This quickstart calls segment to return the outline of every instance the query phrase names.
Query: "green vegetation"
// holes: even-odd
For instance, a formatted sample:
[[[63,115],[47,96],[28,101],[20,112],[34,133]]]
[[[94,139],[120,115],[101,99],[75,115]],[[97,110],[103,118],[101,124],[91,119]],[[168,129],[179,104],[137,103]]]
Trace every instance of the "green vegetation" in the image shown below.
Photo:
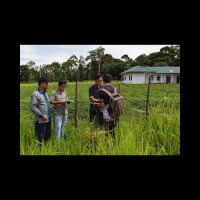
[[[57,81],[61,79],[65,80],[74,81],[76,80],[76,69],[78,66],[78,80],[82,81],[85,80],[89,80],[93,79],[94,75],[100,71],[101,74],[109,73],[113,76],[114,80],[121,80],[120,73],[132,67],[139,66],[180,66],[180,45],[171,45],[170,47],[168,46],[161,48],[159,52],[155,52],[148,55],[144,54],[140,55],[134,60],[125,53],[121,58],[122,59],[115,58],[110,54],[104,54],[105,49],[100,46],[100,47],[94,50],[88,52],[88,56],[85,57],[81,56],[78,58],[74,55],[70,56],[66,61],[62,63],[54,62],[41,66],[41,76],[45,76],[51,81]],[[25,65],[20,65],[20,82],[31,82],[38,81],[40,74],[40,66],[36,66],[36,62],[30,61]]]
[[[146,101],[147,85],[134,85],[120,84],[120,90],[125,99],[125,113],[120,117],[120,121],[118,125],[115,129],[116,138],[114,139],[109,136],[105,136],[105,130],[100,130],[95,127],[93,123],[89,124],[89,106],[88,91],[93,82],[78,82],[78,129],[75,131],[74,112],[75,107],[73,102],[67,106],[69,112],[67,124],[65,131],[65,139],[61,141],[57,141],[54,134],[54,125],[52,120],[52,135],[50,140],[45,147],[44,143],[40,152],[35,134],[34,121],[33,123],[34,116],[30,109],[30,101],[32,93],[37,89],[38,85],[36,84],[20,84],[20,155],[180,155],[180,84],[151,84],[150,95],[149,116],[147,121],[145,112],[140,111],[145,111]],[[75,100],[75,83],[68,83],[66,89],[69,99]],[[54,88],[57,88],[57,82],[49,83],[49,87],[47,93],[49,97]],[[114,82],[113,84],[118,90],[118,82]]]

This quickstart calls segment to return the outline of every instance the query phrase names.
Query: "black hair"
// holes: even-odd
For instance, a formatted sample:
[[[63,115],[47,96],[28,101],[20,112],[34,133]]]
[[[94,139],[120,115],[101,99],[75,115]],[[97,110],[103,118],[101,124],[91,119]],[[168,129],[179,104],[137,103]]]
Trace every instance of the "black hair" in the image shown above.
[[[103,81],[106,83],[110,83],[113,79],[112,75],[108,74],[105,74],[103,77]]]
[[[59,80],[58,85],[66,84],[66,81],[62,80]]]
[[[39,87],[40,85],[40,84],[44,82],[49,83],[51,81],[48,81],[46,77],[39,77],[38,82]]]
[[[100,78],[101,77],[103,76],[101,74],[97,74],[94,76],[94,80],[96,80]]]

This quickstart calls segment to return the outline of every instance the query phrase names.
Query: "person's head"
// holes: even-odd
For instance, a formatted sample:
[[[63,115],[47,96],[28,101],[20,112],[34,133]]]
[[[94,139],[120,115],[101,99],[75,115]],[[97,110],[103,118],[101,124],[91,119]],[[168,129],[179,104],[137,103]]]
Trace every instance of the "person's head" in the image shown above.
[[[63,92],[66,86],[66,81],[60,80],[59,79],[58,86],[58,90],[61,92]]]
[[[98,86],[100,86],[102,83],[102,75],[100,74],[96,74],[94,77],[95,84]]]
[[[44,77],[40,77],[38,80],[38,84],[40,88],[41,89],[45,91],[47,88],[48,90],[48,83],[51,81],[46,80],[48,79]]]
[[[108,74],[105,74],[103,77],[103,82],[106,83],[112,83],[112,79],[113,79],[112,75]]]

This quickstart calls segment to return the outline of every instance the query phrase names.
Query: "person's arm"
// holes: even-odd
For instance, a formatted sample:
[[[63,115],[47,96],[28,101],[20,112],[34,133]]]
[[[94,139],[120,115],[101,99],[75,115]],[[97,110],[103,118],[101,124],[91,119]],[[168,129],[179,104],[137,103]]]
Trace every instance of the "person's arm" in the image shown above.
[[[64,101],[55,101],[55,94],[56,96],[55,92],[52,92],[50,98],[50,104],[63,104],[66,102]]]
[[[95,100],[93,91],[90,87],[89,92],[89,98],[90,102],[99,103],[99,99],[96,99]]]
[[[50,104],[64,104],[66,102],[64,101],[54,101],[50,100]]]
[[[101,105],[97,106],[103,108],[104,106],[104,95],[103,91],[100,91],[99,94],[100,104]]]
[[[94,97],[90,97],[90,102],[99,103],[99,99],[95,99]]]

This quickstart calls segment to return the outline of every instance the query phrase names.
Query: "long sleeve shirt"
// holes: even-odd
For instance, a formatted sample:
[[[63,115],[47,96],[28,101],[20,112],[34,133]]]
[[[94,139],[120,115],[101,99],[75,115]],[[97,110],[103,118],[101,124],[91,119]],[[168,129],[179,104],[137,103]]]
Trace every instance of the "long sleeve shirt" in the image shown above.
[[[51,122],[51,111],[50,104],[47,93],[44,90],[44,92],[38,88],[38,90],[37,90],[32,94],[31,99],[31,104],[30,108],[33,113],[34,113],[35,117],[34,122],[38,121],[38,123],[44,123]],[[47,115],[48,119],[47,121],[46,121],[41,118],[45,115]]]

